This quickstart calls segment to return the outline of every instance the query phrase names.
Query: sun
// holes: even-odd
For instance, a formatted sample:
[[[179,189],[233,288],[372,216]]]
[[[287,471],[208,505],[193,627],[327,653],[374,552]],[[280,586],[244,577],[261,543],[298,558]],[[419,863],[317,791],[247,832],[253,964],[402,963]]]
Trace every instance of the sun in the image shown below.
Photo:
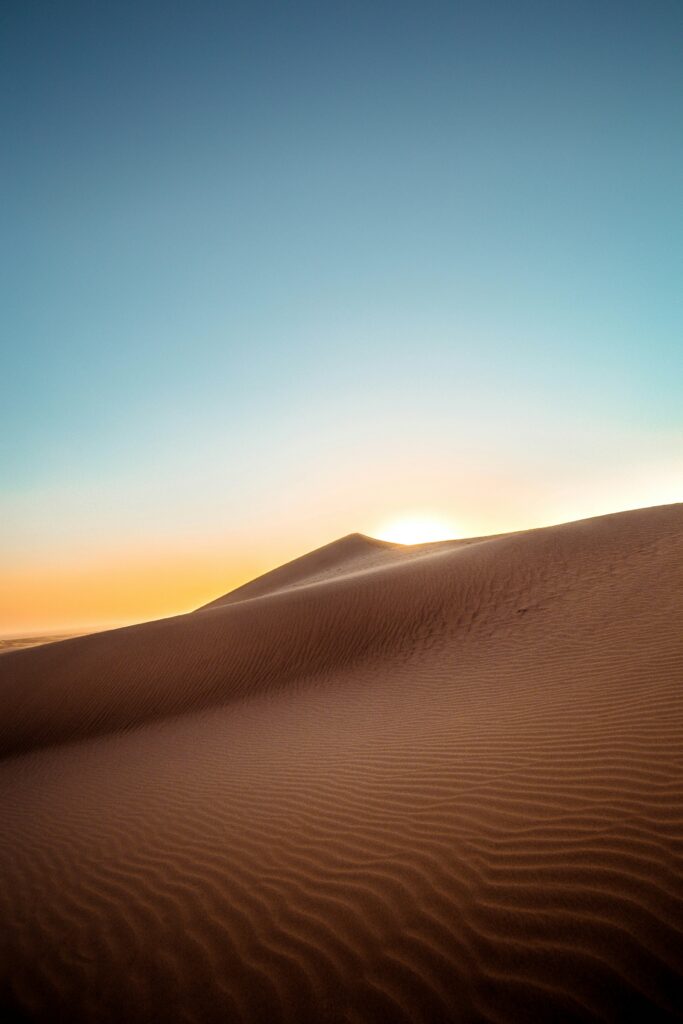
[[[423,515],[407,515],[383,524],[373,535],[382,540],[407,545],[412,545],[452,539],[458,537],[458,531],[454,524],[446,519]]]

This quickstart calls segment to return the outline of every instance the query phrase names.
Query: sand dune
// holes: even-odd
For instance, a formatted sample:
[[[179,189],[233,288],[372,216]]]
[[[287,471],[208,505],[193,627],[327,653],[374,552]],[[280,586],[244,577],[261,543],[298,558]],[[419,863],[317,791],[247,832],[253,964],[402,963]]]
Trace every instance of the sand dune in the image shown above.
[[[677,504],[503,536],[406,548],[352,535],[305,556],[188,615],[5,654],[0,659],[0,943],[0,1007],[8,1020],[83,1022],[291,1022],[297,1024],[456,1022],[667,1021],[681,1020],[683,951],[683,506]]]
[[[0,637],[0,654],[19,649],[33,647],[62,640],[75,636],[83,635],[83,632],[69,632],[67,633],[58,633],[31,635]]]

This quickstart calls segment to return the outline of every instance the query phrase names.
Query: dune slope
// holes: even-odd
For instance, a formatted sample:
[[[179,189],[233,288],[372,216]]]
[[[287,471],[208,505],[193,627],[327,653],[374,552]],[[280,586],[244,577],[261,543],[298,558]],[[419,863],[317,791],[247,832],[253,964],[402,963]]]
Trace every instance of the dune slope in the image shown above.
[[[4,654],[0,660],[0,1017],[20,1021],[117,1022],[451,1022],[681,1020],[683,949],[683,505],[624,513],[525,533],[404,549],[354,534],[275,571],[189,615]]]

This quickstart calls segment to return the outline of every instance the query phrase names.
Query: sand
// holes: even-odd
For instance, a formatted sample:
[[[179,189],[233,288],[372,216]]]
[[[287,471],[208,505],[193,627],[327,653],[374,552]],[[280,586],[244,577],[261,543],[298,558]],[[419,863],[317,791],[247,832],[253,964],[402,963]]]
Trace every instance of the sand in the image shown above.
[[[5,1020],[83,1022],[289,1022],[293,1024],[455,1022],[670,1021],[680,1019],[683,958],[683,506],[675,504],[505,536],[404,548],[354,534],[297,560],[189,615],[4,654],[0,660],[0,1004]]]
[[[13,650],[38,646],[43,644],[55,642],[75,636],[84,635],[83,632],[56,633],[23,636],[16,636],[0,637],[0,654],[6,653]]]

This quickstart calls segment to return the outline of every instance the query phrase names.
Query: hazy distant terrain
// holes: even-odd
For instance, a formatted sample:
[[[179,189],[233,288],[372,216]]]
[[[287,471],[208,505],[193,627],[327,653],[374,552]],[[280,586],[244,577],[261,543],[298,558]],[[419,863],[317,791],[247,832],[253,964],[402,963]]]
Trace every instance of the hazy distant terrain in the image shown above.
[[[68,632],[64,633],[13,637],[0,637],[0,654],[24,648],[33,647],[67,639],[85,634],[78,632]]]
[[[0,914],[2,918],[0,1011],[19,1021],[333,1024],[679,1020],[683,994],[683,506],[674,504],[510,535],[406,548],[353,534],[282,567],[191,614],[5,654],[0,660]]]

